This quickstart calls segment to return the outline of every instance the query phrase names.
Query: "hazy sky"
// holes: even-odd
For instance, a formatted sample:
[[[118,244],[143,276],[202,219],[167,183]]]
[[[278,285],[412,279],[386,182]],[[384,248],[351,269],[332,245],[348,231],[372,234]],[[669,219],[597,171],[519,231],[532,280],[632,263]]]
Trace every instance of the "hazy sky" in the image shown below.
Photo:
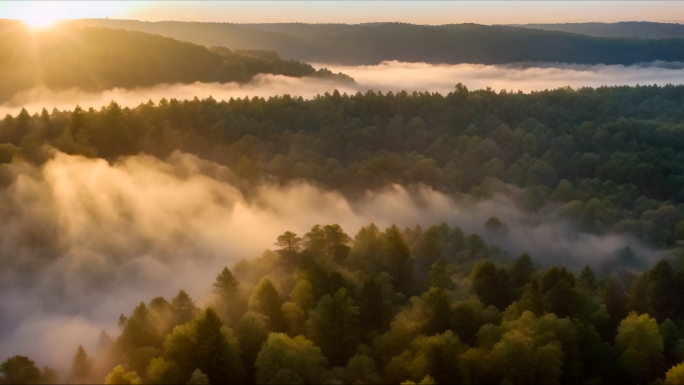
[[[102,17],[135,19],[152,21],[169,20],[248,23],[253,22],[264,22],[359,23],[377,21],[397,21],[424,24],[438,24],[471,22],[485,24],[530,23],[644,21],[669,22],[684,22],[684,2],[676,1],[463,1],[201,1],[195,2],[171,1],[0,1],[0,18],[23,19],[31,18],[37,19]]]

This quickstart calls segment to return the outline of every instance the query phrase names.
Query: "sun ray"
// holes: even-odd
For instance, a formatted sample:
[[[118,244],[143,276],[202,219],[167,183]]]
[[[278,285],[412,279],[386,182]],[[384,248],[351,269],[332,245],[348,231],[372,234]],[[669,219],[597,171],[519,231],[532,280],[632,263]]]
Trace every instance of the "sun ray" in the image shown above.
[[[34,1],[32,2],[26,2],[23,8],[21,8],[17,18],[31,27],[31,28],[38,29],[49,27],[57,21],[67,17],[67,10],[64,6],[58,2],[44,1]]]

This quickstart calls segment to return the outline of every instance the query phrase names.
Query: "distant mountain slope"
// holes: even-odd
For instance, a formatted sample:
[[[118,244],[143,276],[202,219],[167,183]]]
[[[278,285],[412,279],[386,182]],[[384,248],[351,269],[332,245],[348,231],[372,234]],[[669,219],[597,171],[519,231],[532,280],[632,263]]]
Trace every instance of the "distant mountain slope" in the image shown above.
[[[31,31],[20,22],[0,21],[0,85],[0,101],[6,100],[18,92],[42,85],[52,89],[64,89],[75,88],[92,91],[116,87],[127,88],[144,87],[164,83],[221,82],[247,82],[259,73],[277,74],[295,77],[309,76],[328,77],[351,81],[349,77],[333,74],[326,70],[317,71],[306,63],[282,60],[274,52],[234,50],[219,47],[210,49],[203,46],[146,33],[94,27],[78,28],[63,25],[41,31]]]
[[[558,31],[581,34],[598,37],[621,37],[651,39],[676,38],[684,38],[684,25],[673,23],[637,22],[619,22],[617,23],[573,23],[551,24],[529,24],[511,25],[509,26],[547,30]]]
[[[374,64],[386,60],[438,63],[472,63],[495,64],[532,61],[541,62],[559,62],[589,64],[631,64],[658,60],[665,61],[684,61],[684,39],[651,40],[616,38],[600,38],[555,31],[546,31],[519,27],[464,24],[435,26],[394,23],[362,24],[358,25],[285,23],[281,24],[246,24],[179,22],[145,22],[122,20],[87,19],[70,22],[77,25],[100,26],[145,31],[209,46],[219,45],[234,49],[260,49],[276,51],[283,58],[315,62],[356,65],[363,64]]]

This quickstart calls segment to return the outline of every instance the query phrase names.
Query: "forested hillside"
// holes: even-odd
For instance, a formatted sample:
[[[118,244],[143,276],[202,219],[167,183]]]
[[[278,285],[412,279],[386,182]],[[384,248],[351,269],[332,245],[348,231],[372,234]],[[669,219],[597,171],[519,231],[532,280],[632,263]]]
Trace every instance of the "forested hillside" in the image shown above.
[[[224,82],[247,82],[260,73],[282,75],[295,77],[314,76],[346,81],[353,81],[349,77],[322,69],[317,71],[309,65],[301,62],[280,59],[274,52],[241,50],[234,50],[218,47],[209,48],[146,33],[102,28],[72,28],[60,26],[38,31],[32,30],[19,22],[4,20],[0,22],[0,32],[4,38],[0,41],[0,102],[4,102],[17,93],[42,85],[54,91],[75,88],[87,91],[101,91],[116,87],[123,88],[145,87],[163,83]]]
[[[235,49],[257,49],[275,51],[284,58],[316,62],[354,65],[373,64],[388,60],[436,63],[466,63],[499,64],[517,62],[555,62],[589,64],[630,64],[655,61],[684,61],[684,40],[678,39],[655,40],[616,38],[601,38],[571,33],[505,26],[489,26],[473,24],[457,24],[436,26],[396,23],[350,24],[313,24],[293,23],[271,24],[238,24],[165,21],[161,22],[143,22],[131,20],[89,19],[69,22],[75,25],[100,26],[148,32],[208,46],[217,45]]]
[[[684,25],[680,24],[672,23],[640,22],[620,22],[616,23],[573,23],[551,24],[519,24],[510,26],[538,29],[583,34],[598,37],[620,37],[650,39],[684,38]]]
[[[468,234],[447,224],[402,230],[394,226],[382,230],[372,224],[361,229],[352,239],[339,225],[315,226],[301,237],[289,231],[275,239],[276,251],[267,251],[258,258],[242,261],[217,273],[208,307],[199,308],[183,289],[171,300],[156,296],[119,317],[120,336],[113,338],[103,331],[94,351],[78,347],[70,371],[63,379],[71,383],[143,384],[205,384],[214,383],[307,384],[332,383],[367,384],[484,384],[658,383],[679,384],[684,377],[684,325],[684,271],[665,260],[639,275],[625,265],[598,276],[587,266],[578,275],[558,266],[537,270],[533,256],[525,254],[504,263],[498,262],[501,249],[485,243],[479,234]],[[29,357],[16,355],[0,364],[3,383],[56,383],[59,379],[51,368],[39,369]],[[498,219],[492,217],[487,223],[496,232]]]
[[[143,152],[164,159],[177,149],[228,166],[232,171],[231,180],[246,192],[264,182],[287,183],[301,178],[353,198],[395,183],[406,186],[422,184],[456,197],[482,199],[501,194],[510,198],[521,210],[563,217],[580,230],[596,233],[629,232],[654,246],[671,247],[684,239],[684,86],[607,87],[596,89],[563,89],[525,94],[485,90],[471,91],[460,85],[449,95],[422,93],[325,95],[309,100],[287,96],[265,99],[162,101],[131,109],[112,104],[99,110],[47,111],[31,116],[25,111],[0,121],[0,161],[7,162],[24,160],[40,164],[50,157],[49,146],[67,153],[114,160],[121,156]]]

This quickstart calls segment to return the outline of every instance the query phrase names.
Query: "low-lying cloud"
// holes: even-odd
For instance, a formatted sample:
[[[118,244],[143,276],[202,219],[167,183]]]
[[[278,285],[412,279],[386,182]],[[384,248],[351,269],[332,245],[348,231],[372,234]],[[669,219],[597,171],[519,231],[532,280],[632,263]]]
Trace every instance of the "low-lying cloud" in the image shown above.
[[[272,75],[258,74],[249,83],[203,83],[199,82],[188,84],[160,84],[152,87],[128,89],[116,88],[100,92],[86,92],[76,88],[67,90],[55,91],[42,86],[18,93],[0,106],[0,114],[15,114],[25,107],[30,113],[39,112],[44,108],[50,109],[71,110],[77,105],[85,109],[92,108],[98,109],[114,101],[123,106],[134,107],[151,100],[156,103],[163,98],[183,100],[197,98],[202,99],[212,97],[217,100],[228,100],[232,98],[280,96],[286,94],[308,98],[338,89],[342,92],[355,93],[357,89],[331,80],[309,77],[297,78],[280,75]]]
[[[338,223],[351,235],[372,221],[382,229],[394,223],[402,227],[419,224],[424,227],[442,222],[461,226],[466,232],[477,231],[506,248],[514,257],[527,250],[539,265],[561,263],[571,266],[589,264],[595,267],[615,256],[616,251],[631,246],[638,254],[656,258],[656,254],[629,237],[621,235],[601,236],[574,233],[561,222],[530,217],[519,211],[505,197],[468,203],[421,186],[406,188],[395,185],[352,202],[335,191],[325,191],[304,182],[293,183],[285,187],[265,184],[248,198],[229,182],[232,173],[228,168],[176,151],[165,161],[144,155],[122,158],[116,164],[59,153],[41,167],[18,164],[0,166],[0,180],[6,187],[0,191],[0,300],[0,358],[15,354],[28,355],[40,363],[67,369],[78,344],[91,350],[102,327],[116,336],[116,322],[120,313],[129,312],[138,303],[160,295],[170,298],[183,288],[199,302],[209,294],[212,282],[223,266],[230,266],[241,258],[253,258],[272,246],[277,236],[288,230],[304,235],[314,224]],[[501,218],[510,230],[505,234],[495,234],[484,229],[484,223],[491,215]]]
[[[560,63],[518,63],[503,65],[464,64],[450,65],[438,65],[423,63],[410,63],[391,61],[369,66],[348,66],[324,65],[335,72],[341,71],[351,76],[361,85],[370,89],[395,92],[403,90],[412,91],[424,91],[444,93],[450,92],[459,81],[470,89],[485,89],[489,87],[497,92],[501,90],[530,92],[569,86],[573,88],[624,85],[681,84],[684,77],[684,64],[663,62],[643,63],[630,66],[618,65],[580,65]]]
[[[439,65],[390,61],[370,66],[341,66],[315,63],[315,67],[326,67],[336,72],[342,72],[354,77],[356,84],[342,83],[316,78],[295,78],[278,75],[258,75],[247,84],[226,83],[163,84],[148,88],[130,89],[113,89],[98,93],[91,93],[78,90],[55,91],[41,87],[22,92],[0,106],[0,114],[17,114],[23,106],[31,113],[54,108],[70,110],[79,105],[83,108],[100,108],[113,100],[124,106],[133,107],[151,100],[156,103],[163,98],[180,100],[212,97],[217,100],[228,100],[232,98],[279,96],[285,94],[302,97],[307,99],[336,89],[349,94],[371,90],[386,92],[411,91],[449,93],[459,81],[471,89],[483,89],[490,87],[497,92],[503,89],[528,92],[569,86],[574,88],[618,85],[655,84],[681,84],[684,77],[684,63],[653,62],[629,66],[617,65],[576,65],[557,63],[522,63],[503,65],[460,64],[456,65]]]

